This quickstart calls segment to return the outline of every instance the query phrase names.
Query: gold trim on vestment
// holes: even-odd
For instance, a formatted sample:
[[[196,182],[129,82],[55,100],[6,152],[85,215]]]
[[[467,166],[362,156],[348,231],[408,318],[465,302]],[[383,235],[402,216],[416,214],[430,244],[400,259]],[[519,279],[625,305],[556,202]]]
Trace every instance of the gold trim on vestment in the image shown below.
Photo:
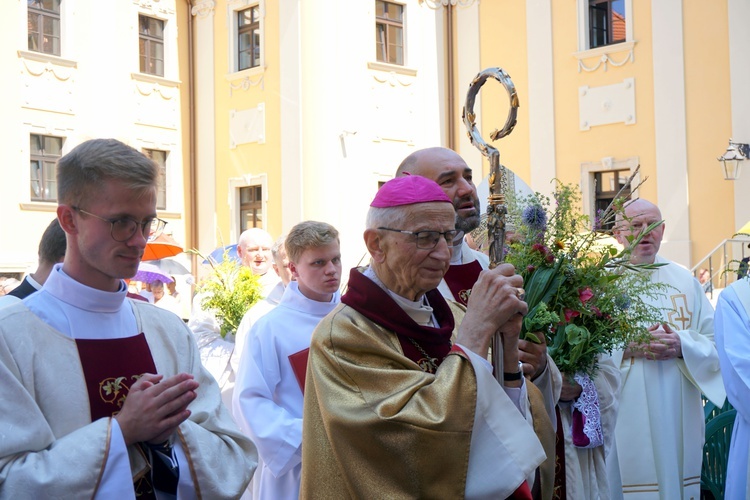
[[[101,482],[108,459],[110,448],[111,431],[112,421],[112,417],[109,417],[107,424],[107,428],[106,443],[104,451],[104,459],[101,468],[94,486],[94,495],[92,495],[92,499],[95,497]]]
[[[200,500],[203,498],[201,492],[200,487],[192,458],[190,454],[186,440],[179,426],[176,431],[183,449],[185,456],[187,460],[191,476],[195,490],[196,498]]]

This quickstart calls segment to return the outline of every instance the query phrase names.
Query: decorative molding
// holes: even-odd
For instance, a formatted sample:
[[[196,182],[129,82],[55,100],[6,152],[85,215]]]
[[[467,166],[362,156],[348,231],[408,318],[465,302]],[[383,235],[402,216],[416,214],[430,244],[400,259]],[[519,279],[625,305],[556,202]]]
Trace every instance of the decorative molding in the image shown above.
[[[133,0],[133,3],[138,6],[140,11],[144,13],[156,13],[161,14],[165,16],[173,16],[175,12],[174,6],[169,6],[164,4],[160,5],[153,5],[158,4],[161,0]]]
[[[479,4],[479,0],[419,0],[419,5],[425,5],[431,9],[435,10],[449,6],[456,6],[464,8],[470,7],[475,3]]]
[[[182,219],[183,215],[181,212],[168,211],[164,210],[157,210],[157,216],[161,218],[174,219]]]
[[[610,45],[574,53],[574,57],[578,58],[578,72],[584,71],[589,72],[595,71],[603,65],[606,72],[609,65],[619,67],[624,65],[628,62],[634,62],[634,52],[635,40],[618,44]],[[599,57],[594,66],[587,66],[582,60],[592,58]],[[628,52],[620,61],[616,61],[611,55],[624,52]]]
[[[235,109],[231,109],[229,115],[229,129],[230,149],[235,149],[238,145],[254,142],[260,144],[265,144],[265,103],[262,102],[253,108],[239,110]]]
[[[56,212],[58,205],[58,201],[52,201],[48,202],[34,202],[18,203],[21,210],[35,211],[42,212]]]
[[[155,93],[159,94],[163,100],[171,100],[178,96],[177,88],[180,86],[180,82],[141,73],[131,73],[131,78],[134,80],[137,91],[144,96],[149,96]]]
[[[131,78],[137,81],[158,84],[167,87],[179,87],[181,81],[177,80],[173,80],[145,73],[131,73]]]
[[[203,0],[195,4],[191,10],[191,14],[201,18],[205,18],[212,14],[217,3],[213,0]]]
[[[27,74],[38,77],[48,73],[52,74],[58,81],[67,81],[73,76],[77,67],[77,62],[42,53],[18,50],[18,55]]]
[[[400,66],[378,62],[367,62],[368,68],[375,71],[371,74],[375,80],[380,83],[387,83],[392,87],[398,86],[407,87],[413,84],[413,79],[417,74],[417,70]]]
[[[250,88],[260,86],[260,90],[264,90],[264,77],[265,67],[257,67],[226,75],[225,79],[229,82],[230,90],[230,96],[232,96],[234,90],[248,91]]]
[[[579,87],[579,130],[589,130],[591,126],[619,123],[631,125],[636,123],[635,92],[635,78],[627,78],[620,83],[611,85],[595,87],[583,86]]]

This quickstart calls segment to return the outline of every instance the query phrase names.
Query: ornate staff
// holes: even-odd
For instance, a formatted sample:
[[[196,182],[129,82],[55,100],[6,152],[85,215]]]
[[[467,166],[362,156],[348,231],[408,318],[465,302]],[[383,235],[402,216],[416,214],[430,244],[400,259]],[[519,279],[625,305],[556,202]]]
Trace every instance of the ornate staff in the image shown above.
[[[499,151],[483,140],[475,124],[475,114],[473,110],[476,96],[488,78],[493,78],[502,84],[509,96],[510,102],[510,110],[504,126],[501,131],[495,130],[490,134],[490,140],[495,141],[510,134],[516,124],[518,104],[518,99],[515,87],[508,74],[502,68],[489,68],[480,72],[474,79],[469,86],[462,115],[471,142],[482,154],[488,158],[490,164],[489,185],[489,194],[487,210],[487,223],[489,247],[490,268],[494,268],[502,262],[504,257],[505,230],[507,209],[505,197],[508,181],[508,174],[504,166],[500,164],[500,158]],[[498,367],[502,366],[502,354],[500,333],[496,333],[493,338],[492,345],[492,363],[495,368],[495,376],[499,383],[503,384],[503,372]]]

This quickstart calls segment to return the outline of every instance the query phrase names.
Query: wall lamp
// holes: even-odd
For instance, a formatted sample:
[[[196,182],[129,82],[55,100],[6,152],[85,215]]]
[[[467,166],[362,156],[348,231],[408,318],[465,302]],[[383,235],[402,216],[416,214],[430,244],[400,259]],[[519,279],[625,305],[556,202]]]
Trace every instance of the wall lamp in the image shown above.
[[[717,158],[723,165],[725,180],[735,180],[739,179],[741,171],[741,166],[743,161],[750,159],[750,145],[741,143],[734,143],[730,137],[729,145],[723,155]]]

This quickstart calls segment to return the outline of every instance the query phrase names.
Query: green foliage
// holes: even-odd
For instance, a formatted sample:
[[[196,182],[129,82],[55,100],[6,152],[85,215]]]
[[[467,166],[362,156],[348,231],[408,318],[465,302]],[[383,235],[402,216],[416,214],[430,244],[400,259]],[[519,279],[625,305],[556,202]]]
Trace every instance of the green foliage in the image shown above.
[[[516,232],[509,240],[506,262],[512,263],[523,277],[529,311],[522,325],[521,338],[539,342],[538,334],[545,334],[549,354],[562,372],[570,374],[579,373],[593,375],[597,368],[597,359],[602,354],[625,348],[630,342],[645,342],[649,337],[646,326],[662,321],[662,311],[648,304],[648,300],[663,294],[666,287],[650,283],[647,271],[657,268],[658,264],[630,264],[630,253],[645,233],[659,226],[655,223],[621,249],[607,242],[607,233],[591,231],[591,223],[588,217],[580,213],[580,195],[577,187],[558,182],[552,199],[539,194],[514,201],[510,207],[510,219],[516,227]],[[602,221],[614,221],[617,213],[623,218],[623,199],[618,198],[600,217]],[[540,227],[539,207],[547,214],[545,226]],[[527,209],[534,204],[534,210]]]
[[[213,312],[220,327],[220,335],[225,338],[228,333],[234,334],[247,310],[255,303],[262,298],[262,287],[257,276],[253,274],[251,269],[230,258],[225,252],[223,261],[217,265],[208,259],[213,271],[197,286],[197,291],[204,296],[200,305],[206,310]]]

